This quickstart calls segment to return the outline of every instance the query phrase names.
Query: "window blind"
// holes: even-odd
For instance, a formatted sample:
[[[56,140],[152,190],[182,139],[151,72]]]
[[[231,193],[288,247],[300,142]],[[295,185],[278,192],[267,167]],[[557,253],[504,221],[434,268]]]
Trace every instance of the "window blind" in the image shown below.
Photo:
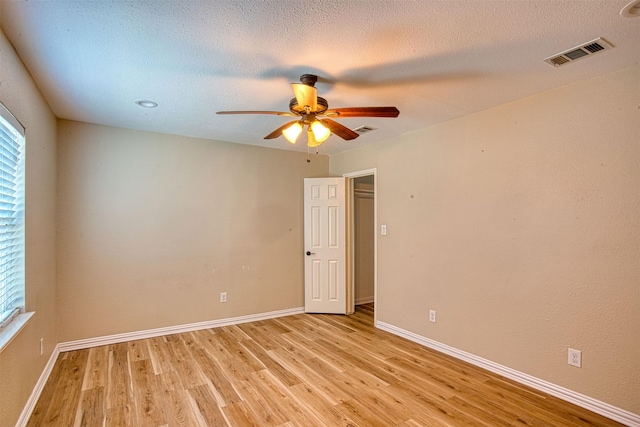
[[[24,149],[25,133],[24,128],[16,118],[0,102],[0,329],[5,326],[24,309],[24,169]]]

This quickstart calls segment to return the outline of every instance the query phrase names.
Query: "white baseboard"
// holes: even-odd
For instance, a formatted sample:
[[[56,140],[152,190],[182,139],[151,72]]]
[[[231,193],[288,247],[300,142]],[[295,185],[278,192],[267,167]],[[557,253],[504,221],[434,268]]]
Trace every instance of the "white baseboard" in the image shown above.
[[[51,373],[60,353],[59,346],[56,345],[35,386],[16,424],[16,427],[21,427],[26,426],[33,410]]]
[[[369,296],[371,297],[365,297],[359,298],[355,300],[355,305],[360,305],[364,304],[373,303],[374,301],[374,296]]]
[[[564,400],[630,427],[640,427],[640,415],[636,414],[584,395],[530,375],[463,351],[438,342],[414,333],[377,320],[376,327],[396,335],[480,367],[497,374]]]
[[[303,313],[305,309],[302,307],[294,308],[262,313],[209,321],[138,331],[99,337],[63,342],[58,344],[60,352],[64,352],[94,347],[155,337],[198,330],[232,325],[270,319],[280,317]]]

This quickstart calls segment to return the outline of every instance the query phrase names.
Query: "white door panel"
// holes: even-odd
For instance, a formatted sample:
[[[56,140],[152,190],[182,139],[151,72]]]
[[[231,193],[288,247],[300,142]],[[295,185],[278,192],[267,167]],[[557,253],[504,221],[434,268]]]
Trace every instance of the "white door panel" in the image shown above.
[[[345,314],[347,310],[346,267],[346,255],[345,178],[305,178],[305,311],[313,313],[332,313]]]

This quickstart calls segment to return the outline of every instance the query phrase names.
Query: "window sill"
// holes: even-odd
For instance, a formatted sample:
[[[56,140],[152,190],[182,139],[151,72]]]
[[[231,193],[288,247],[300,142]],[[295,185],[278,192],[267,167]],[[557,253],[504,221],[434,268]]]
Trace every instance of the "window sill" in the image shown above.
[[[36,313],[34,312],[27,312],[29,313],[20,314],[4,328],[0,330],[0,353],[4,350],[24,327],[32,316]]]

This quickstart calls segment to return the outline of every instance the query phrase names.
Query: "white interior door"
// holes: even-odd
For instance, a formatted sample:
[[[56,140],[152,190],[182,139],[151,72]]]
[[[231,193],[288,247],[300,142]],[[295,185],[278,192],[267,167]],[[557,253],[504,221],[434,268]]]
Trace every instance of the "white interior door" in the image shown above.
[[[346,256],[345,178],[341,177],[334,178],[306,178],[304,187],[305,203],[304,212],[305,237],[305,312],[312,313],[332,313],[343,314],[347,313]]]

